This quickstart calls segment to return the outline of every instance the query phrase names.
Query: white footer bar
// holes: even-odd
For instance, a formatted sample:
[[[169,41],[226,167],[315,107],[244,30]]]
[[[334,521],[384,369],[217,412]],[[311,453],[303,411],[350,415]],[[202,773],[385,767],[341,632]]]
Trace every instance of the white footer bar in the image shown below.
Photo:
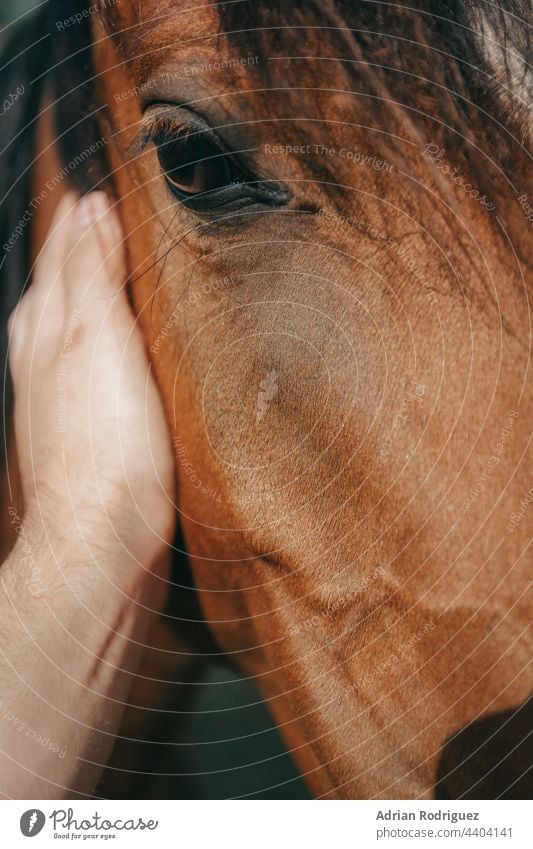
[[[473,849],[533,847],[533,833],[529,803],[516,801],[445,802],[363,801],[331,802],[279,801],[141,801],[26,802],[8,801],[0,802],[1,845],[6,847],[31,846],[35,848],[68,844],[127,847],[200,847],[204,849],[299,849],[367,849],[372,846],[417,849],[464,846]]]

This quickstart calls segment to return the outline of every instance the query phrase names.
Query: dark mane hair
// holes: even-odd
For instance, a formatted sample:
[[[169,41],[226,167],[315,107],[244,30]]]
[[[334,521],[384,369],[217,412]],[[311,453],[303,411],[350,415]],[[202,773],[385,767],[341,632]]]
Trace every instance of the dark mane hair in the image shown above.
[[[510,172],[521,147],[530,137],[530,103],[533,81],[529,67],[531,7],[525,0],[512,0],[489,3],[477,0],[399,0],[395,3],[345,0],[269,0],[265,3],[252,0],[233,0],[220,3],[221,27],[238,53],[249,51],[268,58],[294,49],[295,56],[316,49],[318,55],[333,55],[343,64],[348,88],[355,92],[365,90],[374,94],[379,107],[373,109],[372,117],[388,124],[394,104],[403,124],[416,132],[416,125],[423,126],[423,121],[412,108],[414,104],[431,118],[425,125],[438,132],[437,122],[447,131],[447,151],[451,156],[467,147],[469,142],[485,142]],[[272,83],[283,85],[282,63],[265,62],[250,69],[250,73],[263,74],[272,68]],[[477,176],[481,182],[487,182],[486,164],[480,161]],[[470,161],[468,166],[475,171],[477,163]]]

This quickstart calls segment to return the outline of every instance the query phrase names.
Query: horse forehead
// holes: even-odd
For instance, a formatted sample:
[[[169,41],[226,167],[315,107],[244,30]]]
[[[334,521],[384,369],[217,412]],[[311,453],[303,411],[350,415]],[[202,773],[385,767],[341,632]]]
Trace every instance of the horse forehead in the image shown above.
[[[281,88],[298,91],[303,87],[313,96],[313,91],[328,90],[336,97],[336,107],[348,107],[348,98],[342,93],[349,88],[347,65],[328,54],[326,64],[316,60],[321,53],[320,44],[325,35],[314,27],[315,17],[311,9],[297,26],[263,26],[272,22],[261,19],[256,21],[259,32],[265,37],[261,39],[261,54],[252,65],[250,56],[254,51],[249,38],[254,18],[249,18],[242,30],[234,27],[233,20],[229,20],[222,7],[207,0],[143,0],[138,3],[114,3],[103,13],[106,29],[116,38],[133,71],[142,76],[191,60],[197,63],[231,60],[223,66],[227,82],[232,72],[243,83],[245,89]],[[294,65],[287,57],[298,53],[298,61]],[[305,49],[302,49],[302,29],[305,29]]]
[[[118,27],[137,27],[145,32],[164,29],[174,26],[179,29],[185,24],[189,30],[197,30],[199,35],[206,24],[220,26],[220,16],[216,6],[208,0],[140,0],[136,3],[120,2],[102,4],[102,14],[108,25],[116,31]]]

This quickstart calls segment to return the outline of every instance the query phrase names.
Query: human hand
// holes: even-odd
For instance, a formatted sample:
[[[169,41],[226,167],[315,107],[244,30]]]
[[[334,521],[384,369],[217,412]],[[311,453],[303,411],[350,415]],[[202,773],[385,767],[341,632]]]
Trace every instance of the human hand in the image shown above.
[[[75,547],[76,538],[96,542],[100,548],[115,554],[118,547],[148,569],[158,562],[172,538],[175,515],[173,505],[174,467],[171,446],[159,395],[150,369],[143,342],[123,288],[125,276],[120,226],[103,193],[98,192],[78,201],[69,192],[57,208],[47,241],[37,261],[32,285],[10,318],[10,364],[15,394],[15,432],[25,510],[25,524],[42,528],[47,534],[68,536]]]

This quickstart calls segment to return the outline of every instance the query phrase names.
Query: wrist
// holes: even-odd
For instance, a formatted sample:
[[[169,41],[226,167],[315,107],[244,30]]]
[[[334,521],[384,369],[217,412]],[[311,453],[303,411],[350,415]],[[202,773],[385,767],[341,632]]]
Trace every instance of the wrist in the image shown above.
[[[150,571],[119,547],[100,541],[96,544],[57,537],[31,519],[28,525],[22,525],[16,544],[3,569],[3,579],[7,608],[3,614],[4,626],[10,621],[15,633],[19,630],[21,622],[33,632],[38,645],[44,639],[50,652],[56,647],[59,652],[68,634],[81,634],[80,640],[84,645],[99,634],[102,626],[115,630],[119,622],[128,619],[140,625],[149,614],[159,614],[164,607],[168,593],[168,564],[161,561]]]
[[[14,553],[21,566],[20,571],[26,585],[37,589],[37,585],[42,585],[44,592],[58,590],[65,582],[75,581],[79,578],[85,581],[90,577],[90,583],[93,587],[100,579],[118,585],[125,591],[132,587],[158,563],[161,553],[142,546],[133,522],[125,518],[124,512],[118,508],[85,508],[73,510],[72,506],[55,502],[52,510],[43,501],[29,503],[22,519],[17,522],[17,540]]]

